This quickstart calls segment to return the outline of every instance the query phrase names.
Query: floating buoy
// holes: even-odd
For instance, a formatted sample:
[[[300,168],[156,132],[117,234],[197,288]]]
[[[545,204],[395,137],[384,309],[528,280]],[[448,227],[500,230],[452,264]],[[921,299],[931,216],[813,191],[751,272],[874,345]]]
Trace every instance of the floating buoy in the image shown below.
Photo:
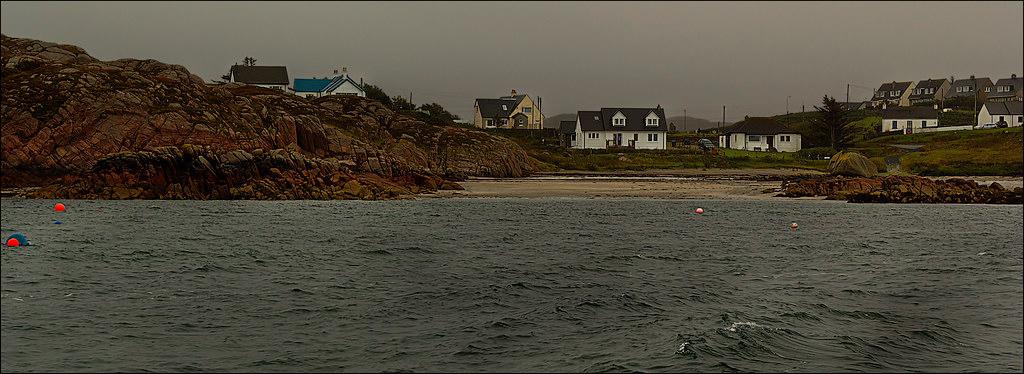
[[[22,245],[28,245],[28,241],[24,234],[20,233],[14,233],[10,235],[6,242],[7,246],[12,247],[18,247]]]
[[[62,221],[58,220],[56,220],[55,219],[54,224],[62,224]]]
[[[792,222],[794,223],[791,223],[790,228],[792,230],[796,230],[798,228],[798,224],[796,222]]]
[[[699,208],[696,208],[695,213],[699,214],[703,214],[705,209],[697,207]]]
[[[56,203],[54,207],[54,211],[59,212],[64,212],[65,210],[65,205],[62,203]]]

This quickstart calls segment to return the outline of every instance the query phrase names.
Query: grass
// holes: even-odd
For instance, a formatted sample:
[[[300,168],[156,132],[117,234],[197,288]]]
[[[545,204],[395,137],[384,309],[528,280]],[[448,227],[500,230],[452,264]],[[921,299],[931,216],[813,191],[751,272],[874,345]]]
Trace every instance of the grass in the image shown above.
[[[901,171],[919,175],[939,176],[952,175],[984,175],[1017,176],[1024,175],[1024,133],[1020,127],[1006,129],[968,130],[926,133],[907,135],[890,135],[877,137],[857,144],[853,149],[871,158],[900,157]],[[891,144],[919,144],[924,146],[919,151],[908,151],[889,146]]]

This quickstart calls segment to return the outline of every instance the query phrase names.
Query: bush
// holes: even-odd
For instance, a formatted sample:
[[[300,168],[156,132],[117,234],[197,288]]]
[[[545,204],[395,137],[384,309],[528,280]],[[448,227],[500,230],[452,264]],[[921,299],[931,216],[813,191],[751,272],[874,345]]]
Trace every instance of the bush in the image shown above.
[[[816,160],[820,160],[826,157],[830,157],[838,152],[830,147],[815,147],[813,148],[806,148],[799,151],[796,153],[801,157],[807,159]]]

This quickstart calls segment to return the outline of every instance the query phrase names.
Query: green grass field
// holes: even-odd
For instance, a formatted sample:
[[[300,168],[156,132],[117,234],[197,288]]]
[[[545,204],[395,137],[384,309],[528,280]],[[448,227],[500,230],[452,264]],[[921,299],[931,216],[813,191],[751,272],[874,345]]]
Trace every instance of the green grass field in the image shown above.
[[[859,143],[851,149],[874,159],[890,157],[899,157],[901,171],[912,174],[937,176],[946,175],[986,175],[1017,176],[1024,175],[1024,133],[1020,127],[1005,129],[969,130],[927,133],[908,135],[890,135],[878,137]],[[889,146],[893,144],[910,145],[922,145],[921,150],[909,151]]]

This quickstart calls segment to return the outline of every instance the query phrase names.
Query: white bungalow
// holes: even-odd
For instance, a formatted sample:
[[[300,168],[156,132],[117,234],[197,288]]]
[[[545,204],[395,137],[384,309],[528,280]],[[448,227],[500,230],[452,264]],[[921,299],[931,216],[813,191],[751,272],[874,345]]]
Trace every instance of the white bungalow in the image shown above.
[[[938,115],[939,111],[931,107],[900,107],[896,108],[890,108],[883,110],[881,132],[901,132],[905,134],[909,134],[917,132],[931,132],[928,130],[939,129]]]
[[[222,77],[229,82],[240,83],[284,91],[288,85],[288,75],[286,67],[282,66],[267,66],[237,65],[231,67],[228,74]]]
[[[719,136],[719,147],[752,151],[764,151],[795,152],[801,150],[802,135],[771,118],[763,117],[746,117],[744,120],[730,127],[723,135]]]
[[[572,148],[587,149],[627,148],[640,149],[666,149],[668,125],[663,109],[660,105],[654,108],[603,108],[599,111],[578,111],[574,130],[570,136],[569,143]]]
[[[295,79],[294,84],[292,89],[296,95],[304,97],[320,97],[330,95],[352,95],[365,97],[366,95],[362,82],[356,83],[347,72],[347,68],[343,68],[340,74],[335,69],[335,77],[331,78]]]
[[[981,126],[987,124],[997,124],[1004,123],[1009,127],[1021,126],[1024,119],[1022,112],[1023,103],[1020,101],[1008,101],[1004,102],[987,102],[978,113],[977,122],[977,126]]]

